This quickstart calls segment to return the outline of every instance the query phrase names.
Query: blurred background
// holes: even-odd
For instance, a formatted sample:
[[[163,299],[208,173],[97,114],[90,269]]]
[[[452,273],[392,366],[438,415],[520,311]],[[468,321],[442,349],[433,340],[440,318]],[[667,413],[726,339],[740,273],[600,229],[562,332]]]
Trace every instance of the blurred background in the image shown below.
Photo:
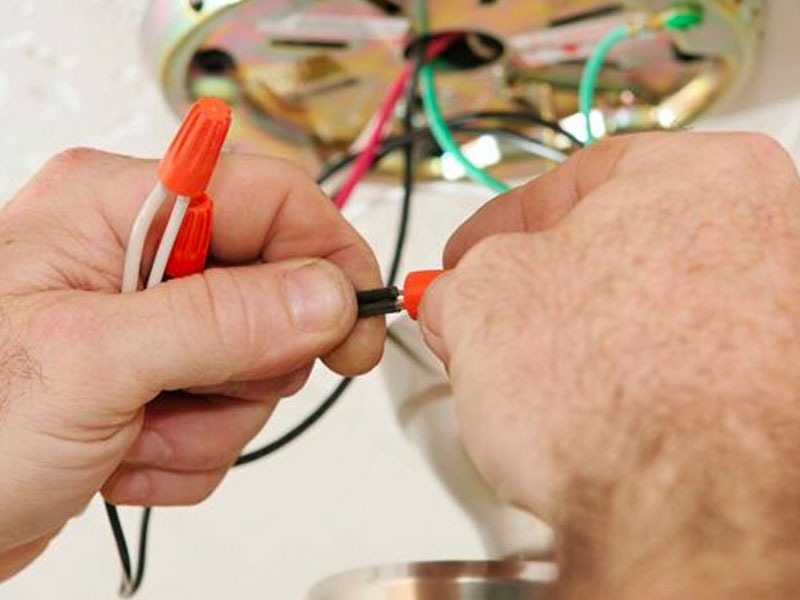
[[[441,370],[420,345],[413,325],[396,320],[395,331],[404,344],[388,348],[385,362],[377,371],[357,381],[336,408],[301,440],[264,461],[232,472],[213,498],[199,507],[157,510],[153,518],[147,577],[140,598],[302,598],[313,583],[336,572],[365,565],[414,560],[473,559],[546,553],[548,530],[530,518],[503,507],[483,488],[459,449]],[[0,169],[0,205],[4,202],[55,153],[72,146],[89,146],[128,155],[159,157],[179,122],[142,57],[142,23],[148,3],[128,0],[5,0],[0,3]],[[794,63],[800,52],[800,4],[794,0],[768,1],[750,74],[733,94],[690,126],[696,129],[761,131],[777,138],[797,160],[800,156],[800,75]],[[101,504],[98,499],[57,538],[43,557],[19,576],[0,586],[0,597],[17,600],[48,598],[79,599],[116,597],[119,563]],[[492,193],[467,182],[433,180],[418,186],[403,271],[438,266],[441,248],[451,231]],[[390,181],[374,180],[359,188],[348,215],[386,263],[391,252],[401,190]],[[284,403],[260,439],[271,439],[307,414],[336,382],[320,371],[305,391]],[[129,538],[134,539],[138,520],[136,511],[122,510]]]

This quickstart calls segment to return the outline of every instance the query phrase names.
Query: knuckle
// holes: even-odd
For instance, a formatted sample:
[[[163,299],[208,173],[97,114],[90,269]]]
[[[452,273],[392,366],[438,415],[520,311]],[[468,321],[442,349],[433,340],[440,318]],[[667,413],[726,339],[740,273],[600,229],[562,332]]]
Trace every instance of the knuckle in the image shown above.
[[[258,174],[265,172],[280,174],[281,186],[287,193],[304,193],[311,189],[316,189],[317,187],[310,173],[305,170],[295,162],[287,159],[276,157],[254,157],[254,160],[258,161],[258,168],[253,170],[253,175],[254,181],[260,181],[263,176]]]
[[[759,133],[738,133],[726,136],[723,143],[727,146],[724,154],[730,162],[730,166],[738,171],[741,177],[746,177],[757,183],[786,181],[790,176],[796,176],[796,170],[792,159],[783,147],[773,138],[767,135]]]
[[[331,204],[330,200],[327,198],[311,174],[295,162],[284,159],[273,159],[276,163],[275,168],[276,172],[280,172],[282,177],[287,184],[287,197],[302,198],[306,202]]]
[[[84,147],[74,147],[62,151],[53,156],[45,165],[42,173],[47,176],[61,180],[68,178],[99,162],[105,154],[100,151]]]
[[[708,149],[717,155],[717,161],[724,161],[716,172],[713,168],[707,175],[707,188],[717,193],[709,196],[717,199],[713,206],[717,206],[721,198],[725,197],[726,205],[723,209],[733,220],[735,226],[747,230],[759,230],[763,227],[769,229],[795,211],[797,191],[800,186],[796,166],[787,151],[774,139],[762,133],[736,133],[716,136],[716,146]],[[725,194],[721,197],[718,190],[724,190]]]
[[[758,161],[762,161],[766,164],[774,164],[782,166],[792,162],[788,154],[777,140],[765,134],[758,133],[735,134],[741,138],[741,145],[749,155],[753,157]]]
[[[455,277],[451,288],[461,304],[476,310],[480,308],[496,307],[509,294],[509,286],[516,287],[518,283],[518,272],[520,268],[528,269],[528,258],[525,254],[520,235],[498,235],[484,239],[473,247],[465,256],[455,271]]]
[[[72,185],[81,180],[82,175],[86,173],[98,164],[105,153],[84,147],[77,147],[64,150],[51,157],[40,170],[26,188],[31,192],[28,197],[40,197],[44,199],[51,200],[48,196],[52,193],[57,192],[67,184]]]
[[[467,253],[459,267],[466,271],[477,272],[494,280],[505,275],[512,276],[519,269],[530,269],[534,263],[534,254],[537,248],[531,243],[532,237],[528,234],[503,234],[489,237],[482,240]]]
[[[295,162],[287,159],[279,158],[273,158],[271,159],[275,164],[275,170],[283,174],[287,178],[296,181],[307,183],[312,183],[313,181],[310,175]]]
[[[452,285],[448,289],[445,301],[447,313],[458,315],[464,331],[470,332],[467,338],[488,348],[499,349],[506,348],[521,336],[526,336],[535,323],[534,312],[549,312],[554,304],[552,281],[557,263],[551,258],[553,243],[544,240],[549,233],[534,234],[507,234],[487,239],[474,247],[456,269]]]

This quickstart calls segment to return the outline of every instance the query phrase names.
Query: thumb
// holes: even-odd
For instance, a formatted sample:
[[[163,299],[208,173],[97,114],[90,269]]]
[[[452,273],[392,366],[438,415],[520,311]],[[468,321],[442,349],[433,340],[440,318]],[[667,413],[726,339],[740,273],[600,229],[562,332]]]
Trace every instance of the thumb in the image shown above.
[[[109,355],[124,362],[122,369],[132,381],[155,393],[164,390],[217,385],[232,380],[264,379],[289,373],[329,352],[342,343],[354,327],[357,311],[354,288],[343,272],[326,260],[288,260],[288,261],[243,267],[210,269],[199,275],[171,281],[143,292],[109,298],[108,307],[112,314],[106,344]]]
[[[450,361],[459,356],[473,365],[481,364],[485,353],[500,354],[505,344],[505,336],[518,334],[535,304],[548,262],[547,255],[551,254],[545,234],[514,233],[493,236],[482,241],[472,248],[456,266],[433,281],[427,290],[420,306],[419,317],[424,338],[431,350],[450,368]]]
[[[448,347],[443,335],[446,297],[452,292],[453,282],[459,275],[453,271],[446,271],[432,281],[428,287],[422,299],[419,310],[419,320],[423,336],[426,343],[431,350],[446,366],[449,362],[449,356]]]

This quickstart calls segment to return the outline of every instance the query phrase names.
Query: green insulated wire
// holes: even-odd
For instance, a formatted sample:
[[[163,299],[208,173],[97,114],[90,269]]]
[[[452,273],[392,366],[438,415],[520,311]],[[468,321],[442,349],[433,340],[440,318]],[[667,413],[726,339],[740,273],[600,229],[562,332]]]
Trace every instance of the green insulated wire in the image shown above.
[[[420,79],[423,108],[429,123],[430,128],[434,138],[442,150],[453,156],[464,169],[470,178],[498,193],[503,193],[509,190],[509,186],[493,177],[472,162],[464,154],[459,145],[453,137],[444,119],[438,100],[435,84],[433,66],[427,62],[420,70]],[[422,36],[427,33],[427,17],[425,7],[425,0],[417,0],[415,6],[416,19]]]
[[[653,28],[661,28],[674,31],[685,31],[701,24],[704,18],[704,12],[702,6],[692,3],[677,3],[658,15],[653,23],[645,27],[636,27],[628,25],[622,25],[610,31],[596,46],[586,63],[581,77],[579,89],[579,109],[585,121],[587,133],[587,144],[591,144],[595,139],[591,124],[591,112],[596,91],[597,81],[604,62],[612,49],[623,40]]]
[[[586,143],[591,145],[596,139],[592,130],[591,115],[599,74],[608,55],[615,46],[630,35],[631,29],[626,25],[622,25],[611,30],[595,47],[586,63],[581,77],[579,89],[579,109],[584,118],[587,132]]]
[[[421,71],[421,83],[423,107],[429,122],[429,126],[434,138],[442,149],[453,156],[461,165],[472,179],[498,193],[503,193],[509,190],[509,186],[493,177],[470,161],[464,154],[452,135],[443,118],[436,94],[433,69],[430,65],[425,65]]]

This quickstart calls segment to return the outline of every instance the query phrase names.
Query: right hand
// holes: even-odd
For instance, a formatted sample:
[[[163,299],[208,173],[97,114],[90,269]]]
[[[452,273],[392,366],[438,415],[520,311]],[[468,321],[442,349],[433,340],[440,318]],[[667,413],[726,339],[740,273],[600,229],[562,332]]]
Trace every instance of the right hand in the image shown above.
[[[657,573],[667,558],[681,565],[706,548],[743,559],[770,556],[770,568],[757,573],[733,567],[734,580],[747,573],[754,590],[763,579],[788,574],[789,547],[799,543],[786,537],[800,525],[800,256],[800,184],[794,165],[777,144],[761,136],[736,134],[652,134],[617,138],[583,150],[558,169],[489,203],[453,235],[444,257],[449,273],[433,283],[420,309],[426,339],[449,368],[465,445],[481,471],[504,497],[550,520],[556,529],[563,582],[575,576],[593,584],[598,597],[624,598],[633,573]],[[632,597],[658,597],[665,578],[656,575]],[[703,556],[693,573],[716,573]],[[706,597],[693,586],[687,597]]]

